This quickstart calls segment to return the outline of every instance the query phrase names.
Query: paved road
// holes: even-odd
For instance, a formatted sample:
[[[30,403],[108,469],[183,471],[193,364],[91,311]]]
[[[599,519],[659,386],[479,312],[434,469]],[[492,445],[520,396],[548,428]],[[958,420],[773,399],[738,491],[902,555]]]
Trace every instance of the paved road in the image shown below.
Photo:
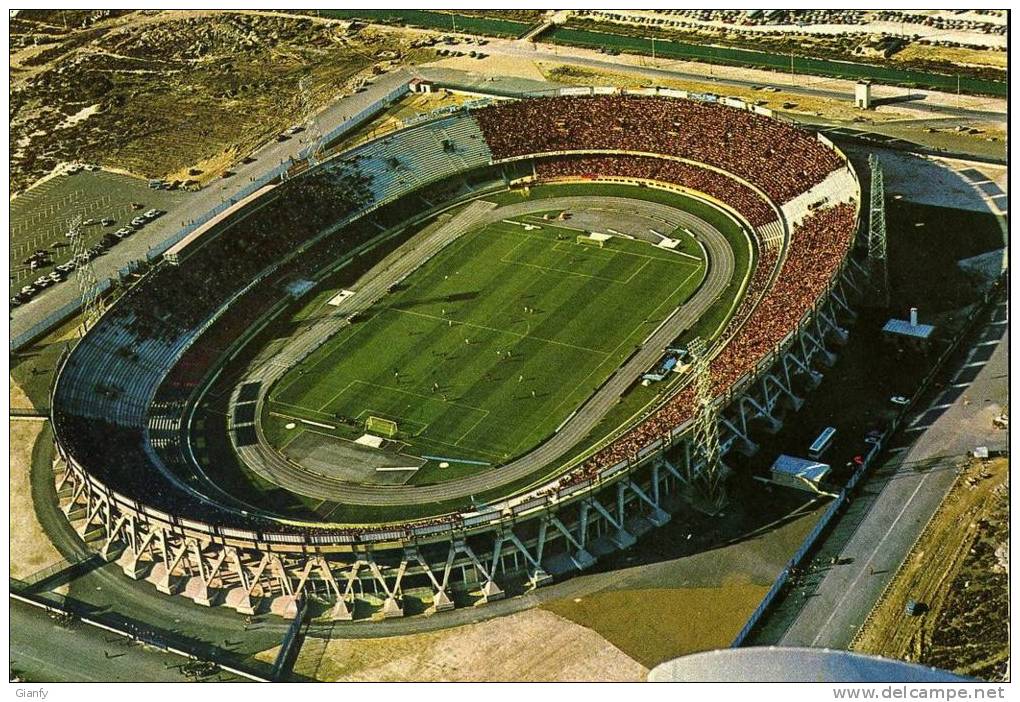
[[[18,601],[10,600],[9,654],[10,666],[29,682],[184,682],[188,680],[179,667],[186,659],[138,645],[127,645],[126,640],[91,626],[79,624],[73,629],[68,629],[57,624],[45,611]]]
[[[748,68],[736,70],[700,63],[677,61],[671,63],[669,69],[631,64],[611,59],[598,58],[599,54],[592,50],[547,44],[523,44],[517,41],[490,39],[484,49],[486,53],[507,56],[527,60],[570,64],[611,73],[628,73],[659,81],[665,79],[697,81],[703,83],[707,81],[724,86],[748,88],[753,86],[770,85],[782,86],[783,91],[798,95],[835,99],[851,104],[854,97],[854,81],[774,72]],[[915,99],[910,102],[910,109],[929,112],[934,115],[1005,122],[1007,116],[1005,100],[989,99],[986,108],[960,107],[935,98],[946,93],[914,90]],[[462,50],[477,49],[472,44],[461,45]]]
[[[977,445],[988,445],[992,450],[1007,448],[1008,434],[992,427],[991,419],[1008,400],[1008,339],[1005,302],[979,333],[948,386],[920,410],[892,447],[890,457],[880,466],[822,546],[814,561],[817,573],[789,595],[766,624],[754,643],[846,649],[954,482],[956,460]],[[838,557],[844,564],[828,566],[830,557]],[[846,528],[854,529],[847,541]]]
[[[281,143],[274,139],[252,154],[254,161],[247,164],[237,164],[234,175],[227,179],[218,180],[188,197],[162,217],[145,227],[139,234],[124,241],[93,262],[98,279],[115,278],[119,270],[138,260],[144,260],[148,251],[174,235],[184,225],[238,194],[242,189],[283,162],[297,156],[307,146],[299,135]],[[364,91],[341,99],[311,118],[318,134],[326,134],[350,117],[390,92],[411,77],[409,72],[399,70],[379,77]],[[80,299],[77,283],[69,280],[63,284],[51,287],[28,303],[11,311],[10,338],[15,339],[58,310]]]
[[[734,254],[725,237],[712,226],[690,214],[662,204],[619,198],[599,198],[599,208],[641,213],[650,218],[674,222],[691,230],[705,246],[709,262],[706,278],[695,294],[672,314],[623,366],[600,387],[555,435],[529,453],[494,470],[490,470],[434,485],[363,485],[308,472],[270,447],[261,436],[259,444],[239,449],[239,453],[247,465],[265,479],[300,494],[321,499],[340,500],[348,504],[394,506],[459,499],[482,493],[519,480],[562,457],[592,430],[610,410],[627,387],[658,360],[664,348],[699,318],[720,296],[732,278],[734,270]],[[591,206],[591,198],[552,198],[533,202],[523,202],[484,212],[473,211],[470,223],[473,228],[484,223],[550,209],[583,209]],[[279,349],[260,367],[240,381],[238,385],[257,379],[263,383],[261,393],[291,365],[284,360],[302,356],[328,337],[316,331],[309,339],[304,334],[293,342],[301,350],[297,355]],[[355,286],[358,309],[365,309],[406,273],[403,267],[388,265],[386,260]],[[411,256],[412,270],[421,264],[418,259],[435,251],[435,247],[423,245]],[[457,226],[456,218],[448,226],[453,228],[454,237],[468,228]],[[440,229],[436,240],[453,240]],[[321,330],[336,332],[327,324]],[[341,312],[344,318],[352,311]]]

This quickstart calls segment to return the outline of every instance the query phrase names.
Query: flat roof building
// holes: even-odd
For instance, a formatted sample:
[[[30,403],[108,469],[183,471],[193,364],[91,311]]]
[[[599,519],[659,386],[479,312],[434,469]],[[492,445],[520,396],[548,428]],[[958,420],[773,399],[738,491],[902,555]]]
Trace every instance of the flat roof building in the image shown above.
[[[832,469],[828,464],[816,461],[783,454],[778,457],[771,467],[772,478],[776,483],[795,488],[815,492],[821,492],[820,484]]]

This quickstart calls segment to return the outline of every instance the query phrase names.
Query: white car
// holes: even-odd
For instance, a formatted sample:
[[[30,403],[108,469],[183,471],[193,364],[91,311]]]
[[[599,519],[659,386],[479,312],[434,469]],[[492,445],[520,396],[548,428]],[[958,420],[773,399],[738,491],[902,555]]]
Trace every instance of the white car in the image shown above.
[[[908,405],[910,402],[909,398],[899,395],[895,395],[890,398],[890,402],[895,405],[904,406]]]

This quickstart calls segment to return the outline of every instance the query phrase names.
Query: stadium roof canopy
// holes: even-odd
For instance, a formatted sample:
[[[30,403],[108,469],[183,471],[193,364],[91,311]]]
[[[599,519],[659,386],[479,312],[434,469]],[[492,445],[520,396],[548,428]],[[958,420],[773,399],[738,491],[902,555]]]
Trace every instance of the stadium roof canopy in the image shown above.
[[[718,650],[689,655],[660,664],[651,671],[648,678],[651,682],[879,682],[931,683],[960,682],[969,679],[940,669],[890,659],[838,650],[786,647],[751,647]]]

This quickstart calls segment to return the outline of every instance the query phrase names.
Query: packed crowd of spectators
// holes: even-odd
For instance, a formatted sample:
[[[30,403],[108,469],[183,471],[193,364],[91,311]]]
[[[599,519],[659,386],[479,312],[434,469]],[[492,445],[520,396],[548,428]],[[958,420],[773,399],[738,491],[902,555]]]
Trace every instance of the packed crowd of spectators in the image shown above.
[[[131,326],[140,338],[164,335],[169,338],[191,328],[262,271],[291,252],[325,227],[368,203],[371,197],[368,179],[358,171],[348,167],[342,170],[323,170],[281,185],[274,191],[275,199],[260,208],[256,215],[249,216],[206,242],[197,242],[197,253],[189,255],[179,266],[163,265],[158,267],[144,284],[133,289],[123,304],[136,314]]]
[[[812,213],[795,231],[782,273],[754,306],[770,277],[776,254],[764,252],[749,284],[748,294],[724,334],[735,333],[711,363],[714,394],[721,395],[735,382],[748,373],[785,338],[824,291],[846,255],[855,228],[855,210],[853,204],[843,204]],[[144,504],[172,515],[188,515],[189,519],[261,534],[305,534],[327,538],[335,536],[359,539],[377,531],[374,527],[319,527],[289,524],[258,516],[236,514],[206,502],[174,486],[168,478],[151,470],[140,432],[108,423],[72,416],[58,416],[65,444],[73,455],[93,455],[101,449],[102,461],[89,462],[92,475],[126,495],[137,496]],[[694,392],[689,384],[641,424],[599,452],[556,484],[558,489],[596,478],[600,471],[625,459],[634,459],[638,451],[694,417]],[[457,526],[464,518],[457,513],[385,527],[387,532],[410,537],[414,529],[429,526]]]
[[[631,178],[676,184],[708,195],[733,207],[753,226],[762,226],[777,219],[775,212],[753,189],[716,171],[684,162],[647,156],[615,155],[573,155],[540,160],[536,165],[536,175],[541,180],[554,180],[566,177],[593,178],[603,176]]]
[[[836,156],[807,134],[778,122],[736,109],[696,102],[627,96],[585,98],[552,98],[495,105],[475,112],[495,158],[562,150],[599,149],[664,153],[715,166],[753,182],[779,203],[795,196],[843,165]],[[139,338],[174,338],[198,325],[228,298],[325,227],[371,202],[370,181],[357,170],[345,165],[339,170],[314,174],[279,186],[274,201],[194,249],[179,266],[160,265],[140,284],[127,293],[116,311]],[[822,292],[846,253],[855,222],[853,205],[841,205],[815,212],[795,230],[781,277],[766,291],[777,253],[762,253],[742,303],[724,335],[734,334],[712,363],[713,387],[719,395],[775,348]],[[335,528],[294,525],[228,511],[175,486],[170,477],[154,470],[141,429],[69,414],[55,409],[58,434],[70,454],[88,462],[90,473],[114,489],[158,510],[240,530],[270,533],[303,533],[358,538],[374,530],[370,527]],[[677,183],[729,203],[756,226],[774,220],[774,212],[752,189],[713,171],[677,161],[652,157],[611,155],[562,158],[538,164],[539,177],[614,175]],[[687,386],[642,423],[559,481],[561,487],[589,479],[687,421],[693,415],[693,393]],[[192,349],[164,387],[173,394],[191,389],[249,314],[242,313],[236,325],[226,320],[211,327],[207,342]],[[460,524],[463,515],[455,514],[388,527],[387,531],[410,535],[415,527]],[[329,242],[331,251],[345,242]]]
[[[815,212],[803,221],[794,233],[782,272],[744,322],[711,363],[713,392],[717,396],[723,395],[734,383],[747,374],[795,328],[805,313],[823,293],[847,254],[855,229],[855,207],[851,204],[842,204]],[[643,422],[597,453],[577,469],[560,480],[557,487],[562,488],[596,478],[600,471],[626,459],[634,460],[640,449],[667,435],[695,415],[693,387],[689,384]],[[754,285],[764,284],[760,278]]]
[[[275,199],[261,207],[257,212],[200,242],[180,265],[160,264],[123,296],[103,321],[125,327],[134,335],[134,345],[147,340],[160,340],[169,345],[204,321],[224,302],[321,230],[370,202],[369,181],[358,171],[347,166],[339,169],[323,170],[278,186]],[[215,508],[180,491],[154,468],[145,448],[142,426],[121,426],[113,416],[106,422],[63,410],[74,405],[59,399],[90,391],[95,384],[87,369],[69,365],[59,384],[55,415],[57,432],[64,446],[99,478],[124,495],[175,514],[211,515]],[[280,289],[267,296],[265,289],[257,288],[245,294],[248,304],[237,306],[209,329],[211,335],[187,353],[185,363],[176,367],[162,388],[172,392],[156,399],[165,407],[196,384],[217,353],[280,294]],[[346,231],[317,244],[317,252],[324,256],[349,248]],[[121,364],[126,372],[162,372],[145,364]],[[307,263],[322,266],[323,257]],[[103,353],[117,353],[116,348],[104,349]]]
[[[671,155],[718,167],[756,185],[780,205],[822,181],[829,173],[846,165],[838,156],[806,131],[752,112],[715,103],[650,96],[610,95],[540,98],[494,104],[474,111],[495,160],[557,151],[618,150]]]

